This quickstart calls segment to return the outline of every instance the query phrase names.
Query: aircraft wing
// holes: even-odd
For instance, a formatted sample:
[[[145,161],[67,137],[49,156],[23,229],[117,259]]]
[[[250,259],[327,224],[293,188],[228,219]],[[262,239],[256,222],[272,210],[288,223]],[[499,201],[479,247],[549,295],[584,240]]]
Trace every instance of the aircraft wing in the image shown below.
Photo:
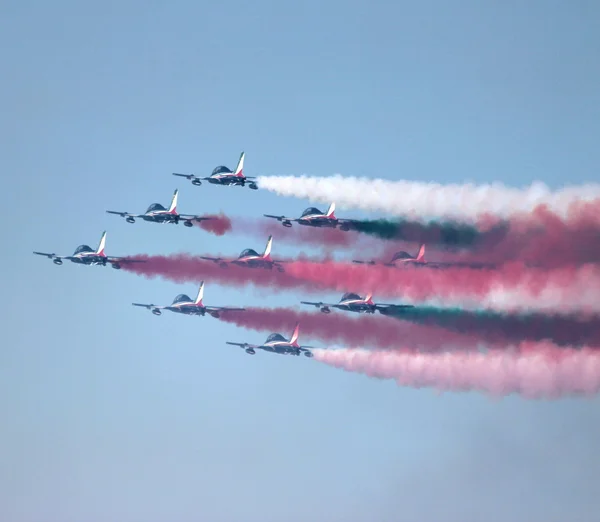
[[[208,260],[215,262],[225,261],[222,259],[224,258],[217,258],[204,256],[200,256],[201,259]]]
[[[44,256],[50,259],[65,259],[70,260],[75,258],[72,256],[59,256],[53,253],[44,253],[35,251],[32,253],[39,255]]]
[[[306,302],[302,301],[301,304],[312,305],[310,306],[321,307],[335,307],[337,306],[337,302],[336,304],[332,304],[320,302]]]
[[[153,304],[146,304],[136,303],[132,303],[133,306],[143,307],[149,309],[164,309],[169,308],[166,306],[157,306]]]
[[[183,177],[189,180],[208,180],[212,178],[208,177],[200,177],[193,174],[171,173],[175,176]]]
[[[179,217],[185,220],[194,221],[201,222],[199,221],[214,219],[213,217],[203,216],[194,215],[180,214]]]
[[[226,342],[226,344],[237,346],[244,348],[251,348],[256,349],[260,348],[260,346],[246,343],[240,343],[230,342]]]
[[[105,212],[112,214],[118,215],[122,217],[126,217],[141,218],[143,217],[143,215],[137,214],[132,214],[127,212],[123,212],[113,211],[108,210]]]
[[[243,308],[226,307],[210,306],[206,306],[205,309],[210,312],[211,311],[244,311],[247,309]]]
[[[297,222],[300,221],[296,218],[292,218],[284,216],[280,216],[270,215],[265,214],[262,216],[270,218],[275,219],[281,222],[284,221],[293,222]]]

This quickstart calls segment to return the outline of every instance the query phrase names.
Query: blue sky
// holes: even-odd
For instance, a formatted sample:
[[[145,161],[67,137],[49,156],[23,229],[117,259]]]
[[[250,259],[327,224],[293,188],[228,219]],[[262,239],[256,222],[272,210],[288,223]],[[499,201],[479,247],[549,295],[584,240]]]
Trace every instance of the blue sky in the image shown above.
[[[600,155],[599,5],[592,1],[462,2],[224,2],[158,1],[53,2],[5,0],[0,6],[0,101],[1,179],[5,204],[1,280],[4,341],[0,350],[0,519],[13,522],[80,521],[345,521],[593,521],[600,509],[597,487],[600,419],[598,399],[532,402],[513,397],[496,402],[476,394],[437,394],[431,390],[415,390],[326,367],[313,361],[260,354],[252,358],[224,344],[224,340],[258,342],[267,336],[216,321],[165,314],[159,318],[129,304],[134,301],[168,303],[177,293],[194,293],[196,288],[96,267],[57,266],[30,253],[37,250],[69,254],[80,243],[96,245],[102,231],[108,230],[108,255],[179,252],[236,254],[246,247],[263,248],[264,238],[216,237],[199,230],[139,223],[130,226],[104,210],[143,211],[152,201],[166,203],[178,187],[182,213],[219,212],[249,217],[300,211],[310,203],[264,192],[191,185],[170,172],[209,173],[218,163],[231,166],[245,149],[247,174],[334,174],[449,182],[498,180],[517,186],[539,179],[553,186],[597,180]],[[207,281],[205,302],[218,305],[294,305],[303,296],[284,292],[275,296],[251,289],[222,287]],[[292,256],[294,246],[275,244],[273,252]]]

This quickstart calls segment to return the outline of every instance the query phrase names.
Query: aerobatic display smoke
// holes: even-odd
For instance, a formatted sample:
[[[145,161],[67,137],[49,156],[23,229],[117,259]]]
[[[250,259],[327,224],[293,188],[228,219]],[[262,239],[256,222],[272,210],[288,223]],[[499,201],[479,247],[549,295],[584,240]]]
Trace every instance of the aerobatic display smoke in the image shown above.
[[[260,287],[293,288],[309,288],[316,285],[304,282],[274,269],[252,268],[238,266],[231,264],[224,268],[211,261],[201,259],[200,257],[187,254],[175,254],[167,256],[156,256],[141,254],[129,258],[144,261],[140,263],[123,263],[122,269],[131,272],[150,278],[159,277],[178,283],[189,282],[197,283],[205,279],[220,283],[238,286],[247,286],[253,284]]]
[[[232,224],[230,219],[222,213],[218,215],[209,215],[204,217],[210,217],[210,219],[197,222],[197,225],[202,229],[218,236],[221,236],[228,232],[232,230]]]
[[[221,320],[254,330],[285,333],[291,330],[296,322],[300,322],[300,337],[305,338],[317,338],[328,344],[337,343],[350,344],[380,348],[393,348],[398,346],[399,341],[415,350],[432,350],[451,349],[452,347],[475,348],[478,341],[457,332],[450,332],[434,326],[427,327],[416,324],[396,322],[384,317],[349,317],[342,312],[329,314],[304,312],[286,308],[247,308],[242,312],[229,312],[221,316]]]
[[[600,347],[600,315],[592,317],[582,318],[575,316],[550,315],[538,313],[533,313],[510,315],[489,311],[471,311],[458,309],[431,307],[416,307],[414,308],[397,310],[393,309],[384,310],[384,314],[402,321],[409,321],[424,325],[428,325],[478,337],[488,343],[505,344],[524,341],[550,341],[559,346],[577,346]]]
[[[506,229],[504,234],[482,234],[472,254],[485,262],[501,263],[513,260],[517,260],[544,268],[552,268],[579,265],[587,263],[600,263],[600,202],[572,204],[566,217],[561,218],[544,206],[537,207],[530,215],[516,217],[505,223]]]
[[[507,265],[495,270],[476,270],[453,267],[442,269],[430,269],[426,267],[409,267],[400,269],[381,266],[369,266],[329,261],[320,263],[297,261],[285,267],[290,276],[308,282],[313,282],[330,289],[347,292],[350,287],[354,291],[370,292],[380,296],[402,297],[412,303],[430,303],[437,306],[441,301],[446,306],[473,309],[487,308],[510,312],[538,310],[547,312],[564,313],[582,312],[594,315],[600,312],[600,267],[593,265],[585,265],[579,268],[571,267],[544,271],[526,267],[519,263]]]
[[[591,395],[600,392],[600,352],[587,349],[560,349],[549,343],[525,343],[513,350],[482,353],[473,352],[417,353],[397,351],[371,351],[360,349],[312,350],[316,360],[341,369],[383,379],[395,379],[398,385],[418,388],[429,387],[444,391],[477,391],[496,396],[515,394],[534,399],[553,399],[573,395]],[[399,340],[399,346],[405,345]]]
[[[431,216],[453,220],[474,222],[481,216],[492,215],[505,220],[516,214],[529,213],[540,205],[547,205],[550,210],[562,217],[566,214],[570,204],[581,201],[591,201],[600,199],[600,184],[591,184],[567,187],[554,191],[539,181],[524,188],[511,188],[499,183],[482,185],[466,184],[439,184],[404,180],[400,181],[336,176],[327,177],[303,176],[263,176],[258,178],[259,186],[283,196],[293,196],[323,203],[334,201],[341,208],[353,208],[369,211],[376,211],[413,220],[429,220]]]
[[[325,248],[341,248],[359,251],[369,248],[379,250],[383,245],[381,241],[403,241],[415,243],[424,243],[435,246],[468,247],[478,244],[486,236],[486,244],[493,243],[495,237],[501,236],[505,227],[501,225],[488,232],[480,232],[475,227],[458,223],[433,221],[425,224],[414,221],[387,220],[383,219],[373,220],[355,220],[350,231],[343,231],[338,228],[312,227],[293,223],[292,227],[283,227],[280,223],[269,220],[251,220],[240,218],[231,218],[234,233],[264,236],[273,235],[281,242],[308,244]]]

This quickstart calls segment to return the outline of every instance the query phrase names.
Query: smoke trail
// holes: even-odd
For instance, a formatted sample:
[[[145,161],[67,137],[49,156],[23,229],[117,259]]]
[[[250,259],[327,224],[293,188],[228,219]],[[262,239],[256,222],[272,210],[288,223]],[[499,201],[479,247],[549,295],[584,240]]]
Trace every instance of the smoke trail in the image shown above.
[[[507,223],[506,233],[501,237],[482,234],[476,248],[471,255],[476,254],[485,262],[501,263],[517,259],[523,262],[548,268],[600,262],[600,202],[573,204],[569,209],[567,217],[563,219],[544,206],[537,207],[531,215],[516,217]]]
[[[517,351],[499,351],[487,353],[466,352],[436,353],[403,353],[396,351],[369,351],[358,349],[324,350],[312,350],[316,360],[349,371],[363,373],[372,377],[395,379],[400,386],[427,387],[450,391],[478,391],[497,396],[516,394],[533,399],[547,398],[552,399],[570,395],[592,395],[600,392],[600,353],[587,349],[576,350],[559,348],[548,343],[536,345],[522,345]]]
[[[430,245],[443,245],[459,247],[472,246],[480,241],[480,231],[474,226],[452,222],[439,222],[431,221],[427,223],[421,223],[416,221],[378,219],[374,220],[361,220],[353,223],[352,229],[356,231],[386,240],[399,240],[418,243],[426,243]]]
[[[547,315],[536,313],[509,315],[486,311],[472,311],[457,309],[429,307],[416,307],[399,311],[394,309],[382,310],[382,314],[404,321],[410,321],[424,325],[432,325],[480,338],[487,343],[506,344],[525,341],[550,341],[557,345],[566,346],[577,346],[600,347],[600,316],[585,318],[575,316]]]
[[[218,215],[210,215],[204,216],[212,219],[203,221],[197,222],[197,225],[204,230],[214,234],[218,236],[221,236],[228,232],[232,230],[232,224],[230,219],[222,213]]]
[[[366,266],[328,261],[320,263],[297,261],[287,266],[287,274],[300,280],[315,283],[322,287],[343,291],[371,292],[380,296],[403,297],[412,303],[426,303],[471,309],[489,308],[509,312],[538,310],[547,312],[564,313],[584,312],[594,315],[600,312],[600,267],[588,265],[578,268],[567,268],[544,271],[528,268],[520,264],[505,265],[499,270],[475,270],[454,267],[441,270],[412,267],[399,269],[380,266]]]
[[[383,212],[392,215],[415,220],[424,220],[426,216],[435,216],[449,219],[475,221],[481,216],[492,215],[505,219],[520,213],[528,213],[541,204],[547,205],[552,212],[564,215],[571,204],[578,201],[592,201],[600,198],[600,184],[591,184],[567,187],[552,192],[545,184],[537,182],[525,188],[507,187],[499,183],[482,185],[466,184],[444,184],[410,181],[391,181],[376,179],[335,176],[329,177],[289,176],[264,176],[257,178],[260,187],[285,196],[293,196],[325,203],[334,201],[341,207]]]
[[[251,268],[232,265],[222,269],[218,264],[187,254],[177,254],[166,256],[155,256],[140,254],[129,258],[144,261],[140,263],[123,263],[122,269],[131,272],[150,278],[159,277],[179,283],[188,282],[198,282],[207,279],[224,284],[239,286],[246,286],[252,283],[256,286],[282,288],[300,288],[309,289],[317,285],[301,281],[285,273],[278,272],[276,269],[268,270],[261,268]]]
[[[239,326],[259,331],[279,332],[283,334],[291,330],[296,322],[300,322],[300,337],[317,338],[329,344],[336,343],[350,344],[380,348],[393,348],[398,346],[400,342],[420,350],[435,350],[448,349],[454,346],[464,348],[469,344],[475,349],[477,342],[468,336],[451,332],[432,326],[428,327],[409,323],[398,323],[383,317],[349,317],[345,315],[301,312],[286,308],[248,308],[243,312],[230,312],[221,319]]]

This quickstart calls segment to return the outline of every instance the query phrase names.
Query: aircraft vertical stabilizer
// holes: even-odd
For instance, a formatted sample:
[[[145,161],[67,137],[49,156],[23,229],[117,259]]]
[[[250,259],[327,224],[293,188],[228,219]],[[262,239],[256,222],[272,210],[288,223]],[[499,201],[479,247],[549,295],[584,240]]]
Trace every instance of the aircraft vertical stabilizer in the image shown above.
[[[98,248],[97,249],[96,254],[100,256],[105,256],[104,252],[105,248],[106,238],[106,231],[104,231],[101,237]]]
[[[169,209],[169,213],[174,214],[177,212],[178,192],[177,188],[173,195],[171,203]]]
[[[335,213],[335,202],[332,202],[327,212],[326,216],[331,218],[335,218],[334,211]]]
[[[270,256],[272,244],[272,239],[273,241],[272,234],[268,239],[264,253],[262,257],[264,258],[262,259],[270,259]]]
[[[421,263],[425,263],[425,246],[423,243],[420,247],[418,254],[417,253],[416,261]]]
[[[290,344],[294,346],[298,346],[299,328],[299,323],[297,323],[294,330],[292,335],[290,339]]]
[[[235,171],[235,176],[240,177],[244,177],[243,170],[245,153],[243,152],[242,152],[239,159],[238,164]]]
[[[204,282],[203,280],[200,284],[200,285],[197,297],[195,301],[195,304],[200,305],[204,304],[202,303],[204,291]]]

